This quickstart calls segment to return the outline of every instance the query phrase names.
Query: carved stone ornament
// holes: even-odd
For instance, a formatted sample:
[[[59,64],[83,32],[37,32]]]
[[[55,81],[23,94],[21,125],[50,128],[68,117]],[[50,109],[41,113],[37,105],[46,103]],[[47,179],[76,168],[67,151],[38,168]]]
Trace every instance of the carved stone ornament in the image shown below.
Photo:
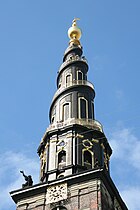
[[[54,185],[47,188],[46,203],[48,204],[56,202],[67,199],[67,183],[62,183],[64,184]]]
[[[115,196],[114,200],[114,204],[115,210],[122,210],[122,209],[119,204]]]

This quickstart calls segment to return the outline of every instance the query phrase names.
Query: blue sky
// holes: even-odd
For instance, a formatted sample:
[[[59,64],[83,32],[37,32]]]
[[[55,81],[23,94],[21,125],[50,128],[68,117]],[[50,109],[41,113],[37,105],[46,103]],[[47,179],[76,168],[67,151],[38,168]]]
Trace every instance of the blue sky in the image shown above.
[[[79,25],[83,32],[81,43],[84,49],[84,54],[88,60],[89,66],[88,80],[94,84],[96,93],[95,106],[96,119],[100,121],[103,125],[105,133],[113,149],[113,154],[111,160],[111,176],[130,210],[139,210],[140,184],[140,135],[139,131],[140,127],[139,94],[140,88],[139,83],[140,71],[139,73],[140,61],[140,29],[139,25],[140,15],[140,0],[119,0],[115,1],[109,0],[76,0],[66,1],[62,0],[58,1],[38,0],[6,0],[0,2],[0,111],[0,140],[1,144],[0,151],[0,187],[1,191],[0,198],[0,209],[5,210],[9,209],[14,210],[15,206],[8,193],[10,190],[19,189],[24,181],[19,172],[22,168],[28,174],[32,174],[36,184],[38,182],[39,172],[39,159],[36,152],[40,140],[49,124],[49,119],[48,114],[51,101],[56,89],[56,78],[58,69],[62,62],[63,54],[68,45],[67,31],[74,17],[80,17]]]

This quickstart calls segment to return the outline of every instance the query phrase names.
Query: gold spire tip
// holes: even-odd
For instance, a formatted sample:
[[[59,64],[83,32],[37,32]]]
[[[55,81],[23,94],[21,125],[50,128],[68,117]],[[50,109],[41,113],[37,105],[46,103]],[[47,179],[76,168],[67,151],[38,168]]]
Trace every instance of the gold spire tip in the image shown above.
[[[77,26],[77,20],[81,20],[78,18],[74,18],[72,22],[72,26],[68,29],[68,36],[70,39],[70,44],[80,44],[79,40],[80,40],[82,32],[81,33],[81,29]]]
[[[80,18],[74,18],[72,22],[72,26],[77,26],[77,20],[80,20]]]

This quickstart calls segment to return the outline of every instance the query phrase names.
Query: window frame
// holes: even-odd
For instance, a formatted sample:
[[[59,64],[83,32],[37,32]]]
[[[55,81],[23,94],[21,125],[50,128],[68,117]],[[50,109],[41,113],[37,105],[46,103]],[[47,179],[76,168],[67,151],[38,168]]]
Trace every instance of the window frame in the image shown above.
[[[79,109],[78,115],[79,119],[88,119],[88,101],[89,100],[85,99],[85,97],[79,97],[78,100],[78,109],[79,107],[78,111]],[[86,108],[85,113],[86,117],[84,118],[81,117],[81,112],[82,114],[81,109],[81,100],[85,100],[86,104]]]
[[[62,116],[61,114],[62,118],[61,117],[62,121],[62,122],[66,121],[71,118],[71,102],[66,102],[62,104]],[[69,114],[67,119],[64,118],[64,105],[65,107],[68,103],[69,109]]]
[[[94,154],[91,150],[84,148],[82,151],[82,166],[85,166],[84,155],[85,152],[89,152],[91,154],[91,158],[92,162],[91,165],[91,169],[94,168]]]
[[[94,103],[95,102],[91,101],[91,116],[94,121]]]
[[[61,169],[66,166],[66,162],[67,160],[66,157],[67,159],[67,154],[65,150],[63,149],[57,153],[57,168],[60,169]],[[62,153],[66,154],[64,155],[65,157],[65,161],[62,163],[63,162],[59,162],[59,157]],[[60,166],[60,164],[61,164],[61,165]],[[62,168],[61,166],[62,165]],[[64,165],[64,166],[63,167],[63,165]]]
[[[51,123],[55,123],[56,121],[56,106],[54,106],[54,108],[52,112],[51,121]]]
[[[68,87],[72,84],[72,73],[67,73],[65,76],[65,86]],[[70,76],[70,80],[71,81],[67,82],[67,77]]]
[[[82,81],[84,79],[83,72],[82,71],[78,69],[77,72],[77,80]],[[81,73],[82,77],[82,79],[79,79],[79,73]]]

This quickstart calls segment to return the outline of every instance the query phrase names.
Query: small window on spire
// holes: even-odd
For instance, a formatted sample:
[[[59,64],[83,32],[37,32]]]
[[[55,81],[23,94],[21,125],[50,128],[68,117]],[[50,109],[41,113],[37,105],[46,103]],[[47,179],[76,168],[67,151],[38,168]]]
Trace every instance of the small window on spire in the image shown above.
[[[78,70],[77,75],[77,80],[83,80],[83,73],[82,72]]]
[[[94,104],[95,103],[91,102],[91,107],[92,119],[94,119]]]
[[[69,87],[71,85],[72,81],[72,75],[71,74],[67,74],[66,77],[66,87]]]
[[[87,107],[88,103],[87,101],[84,97],[80,97],[82,98],[79,98],[79,118],[86,118],[84,119],[88,118],[88,105]]]
[[[66,153],[63,149],[62,151],[58,153],[58,168],[61,169],[65,166],[66,166]]]
[[[84,165],[87,169],[91,169],[92,167],[92,154],[87,150],[83,152],[85,153],[83,154],[84,158],[83,157],[84,161]]]
[[[62,83],[62,75],[59,80],[58,88],[60,88]]]
[[[69,103],[65,103],[63,106],[62,117],[63,121],[66,121],[70,116],[70,108],[69,110],[70,106],[69,108]]]
[[[56,106],[55,106],[52,112],[51,123],[54,123],[55,122],[56,114]]]

